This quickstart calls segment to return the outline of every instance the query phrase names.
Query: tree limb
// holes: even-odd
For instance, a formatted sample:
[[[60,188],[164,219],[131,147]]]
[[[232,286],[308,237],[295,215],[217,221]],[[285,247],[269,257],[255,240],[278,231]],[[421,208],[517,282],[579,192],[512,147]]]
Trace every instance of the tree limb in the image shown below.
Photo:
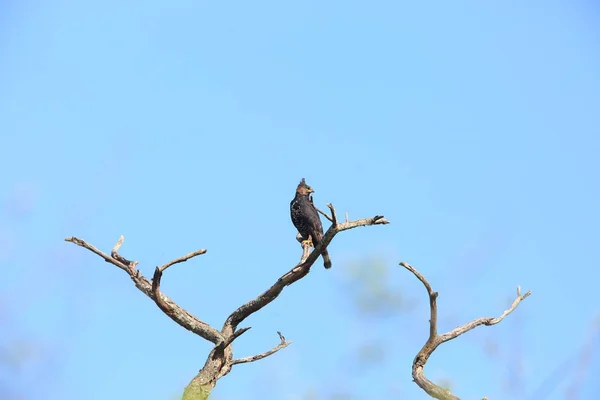
[[[332,223],[317,247],[310,253],[311,240],[301,240],[303,251],[301,262],[280,278],[266,291],[254,299],[241,306],[228,317],[220,331],[203,322],[182,308],[160,291],[160,286],[163,273],[169,267],[206,253],[205,249],[198,250],[155,268],[152,283],[147,280],[136,267],[139,262],[127,260],[118,253],[124,242],[122,235],[108,255],[81,239],[74,237],[64,239],[88,250],[126,272],[139,290],[155,302],[164,313],[181,326],[215,344],[204,365],[184,390],[183,399],[188,400],[206,399],[218,380],[230,372],[233,365],[257,361],[273,354],[290,344],[280,332],[278,332],[281,342],[271,350],[247,358],[233,359],[231,343],[251,328],[248,327],[238,329],[238,325],[249,316],[274,300],[282,292],[283,288],[297,281],[308,274],[311,267],[337,233],[361,226],[381,225],[390,223],[382,215],[354,221],[338,222],[336,212],[332,205],[328,204],[332,214],[329,218]]]
[[[188,254],[177,259],[171,261],[162,265],[162,266],[158,267],[161,271],[162,272],[168,268],[169,267],[175,264],[184,262],[196,256],[205,254],[208,251],[205,249],[201,249],[194,252]]]
[[[340,223],[332,224],[324,235],[318,246],[313,250],[307,258],[278,279],[271,287],[254,299],[242,305],[229,316],[224,325],[223,331],[227,330],[235,330],[240,323],[253,313],[261,309],[271,302],[276,299],[286,286],[290,285],[307,275],[310,271],[311,267],[336,235],[340,232],[362,226],[379,225],[390,224],[383,216],[376,215],[375,217]],[[330,209],[334,211],[333,205],[330,205]]]
[[[336,211],[332,204],[328,203],[327,206],[330,209],[331,213],[331,221],[333,226],[338,226],[337,217]]]
[[[325,217],[328,221],[333,222],[333,221],[332,217],[328,214],[322,211],[316,207],[315,208],[317,211],[319,213]]]
[[[277,332],[280,338],[281,342],[276,346],[270,350],[260,354],[254,356],[237,359],[234,359],[231,363],[232,365],[244,363],[253,362],[265,358],[286,347],[292,342],[286,340],[284,336],[279,332]]]
[[[497,317],[479,318],[456,328],[451,331],[441,335],[437,335],[437,301],[438,293],[434,292],[428,281],[414,267],[404,262],[399,264],[412,273],[422,282],[426,289],[429,296],[430,310],[430,331],[428,339],[416,356],[413,362],[412,371],[412,375],[416,384],[432,397],[441,400],[461,400],[448,390],[437,385],[427,379],[424,374],[424,367],[428,359],[438,346],[443,343],[456,338],[461,335],[481,325],[491,326],[500,322],[514,310],[526,298],[531,294],[531,290],[521,296],[520,287],[517,287],[517,296],[510,308],[503,312],[501,316]]]
[[[156,302],[159,307],[173,320],[181,326],[190,331],[215,344],[223,343],[225,340],[221,332],[200,320],[182,308],[169,298],[163,294],[155,297],[155,292],[158,292],[158,287],[160,283],[160,276],[154,291],[153,285],[135,268],[137,262],[127,261],[123,257],[118,255],[117,251],[121,246],[124,240],[123,235],[121,237],[111,252],[112,257],[102,252],[92,245],[79,238],[73,237],[66,238],[65,241],[73,243],[89,250],[101,257],[106,261],[125,271],[130,277],[138,289],[147,296]],[[188,255],[169,263],[165,264],[167,267],[183,260]],[[204,254],[205,250],[201,250],[192,254]]]

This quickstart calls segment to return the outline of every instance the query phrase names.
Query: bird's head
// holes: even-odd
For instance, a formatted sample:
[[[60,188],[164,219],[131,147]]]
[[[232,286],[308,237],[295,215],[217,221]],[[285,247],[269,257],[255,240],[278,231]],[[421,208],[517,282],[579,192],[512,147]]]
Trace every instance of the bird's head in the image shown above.
[[[297,187],[296,192],[301,195],[308,195],[314,192],[314,190],[308,185],[306,183],[304,178],[303,177],[300,183],[299,183]]]

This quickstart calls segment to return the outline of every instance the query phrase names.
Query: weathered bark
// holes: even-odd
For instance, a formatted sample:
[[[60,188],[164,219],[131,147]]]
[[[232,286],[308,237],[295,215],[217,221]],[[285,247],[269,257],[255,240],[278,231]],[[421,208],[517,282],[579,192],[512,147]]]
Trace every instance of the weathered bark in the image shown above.
[[[120,237],[110,254],[106,254],[79,238],[71,237],[65,240],[91,251],[127,273],[137,288],[156,303],[159,308],[170,318],[184,328],[215,344],[204,365],[184,390],[182,400],[207,400],[217,381],[231,371],[233,365],[253,362],[269,356],[286,347],[291,343],[278,331],[280,343],[269,350],[252,356],[234,359],[231,344],[240,336],[248,331],[250,327],[237,328],[239,324],[252,314],[261,309],[277,298],[283,289],[307,275],[316,259],[325,251],[326,247],[337,233],[361,226],[382,225],[390,223],[382,216],[338,223],[333,205],[327,204],[333,214],[328,219],[333,223],[311,254],[308,244],[303,244],[303,254],[301,262],[277,280],[271,287],[256,298],[244,304],[230,314],[220,331],[199,319],[181,307],[161,292],[160,287],[164,271],[170,267],[206,253],[205,249],[195,251],[155,268],[152,282],[143,276],[137,266],[138,262],[129,260],[120,255],[119,251],[124,242],[124,236]]]
[[[430,316],[429,325],[430,331],[429,336],[426,342],[413,360],[412,371],[413,380],[420,387],[430,396],[439,400],[461,400],[448,390],[435,384],[426,378],[424,372],[424,367],[432,353],[436,350],[438,346],[463,334],[479,326],[491,326],[499,323],[507,316],[514,311],[519,304],[531,294],[530,290],[522,296],[520,287],[517,287],[517,296],[510,308],[504,311],[500,317],[495,317],[479,318],[472,321],[443,334],[438,334],[437,327],[438,316],[437,303],[438,293],[433,290],[430,284],[424,276],[412,266],[404,262],[399,264],[415,275],[425,287],[428,293],[430,308]]]

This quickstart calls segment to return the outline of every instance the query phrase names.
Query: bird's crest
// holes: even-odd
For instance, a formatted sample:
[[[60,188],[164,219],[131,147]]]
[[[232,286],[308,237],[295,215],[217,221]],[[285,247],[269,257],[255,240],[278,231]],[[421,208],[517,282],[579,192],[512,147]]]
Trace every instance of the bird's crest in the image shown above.
[[[303,195],[309,195],[309,194],[314,192],[314,191],[310,186],[306,184],[305,179],[306,178],[302,178],[302,179],[298,185],[296,191],[298,194]]]

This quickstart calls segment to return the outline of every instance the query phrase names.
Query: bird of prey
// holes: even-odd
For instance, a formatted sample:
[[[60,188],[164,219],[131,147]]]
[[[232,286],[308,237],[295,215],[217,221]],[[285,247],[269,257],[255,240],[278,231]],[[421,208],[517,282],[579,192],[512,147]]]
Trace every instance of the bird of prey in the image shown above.
[[[310,194],[314,192],[312,188],[306,184],[304,177],[297,187],[295,196],[290,205],[291,218],[294,225],[304,240],[308,240],[310,235],[312,240],[313,248],[317,246],[323,238],[323,228],[317,210],[314,205]],[[325,269],[331,268],[332,264],[327,249],[325,249],[322,254]]]

